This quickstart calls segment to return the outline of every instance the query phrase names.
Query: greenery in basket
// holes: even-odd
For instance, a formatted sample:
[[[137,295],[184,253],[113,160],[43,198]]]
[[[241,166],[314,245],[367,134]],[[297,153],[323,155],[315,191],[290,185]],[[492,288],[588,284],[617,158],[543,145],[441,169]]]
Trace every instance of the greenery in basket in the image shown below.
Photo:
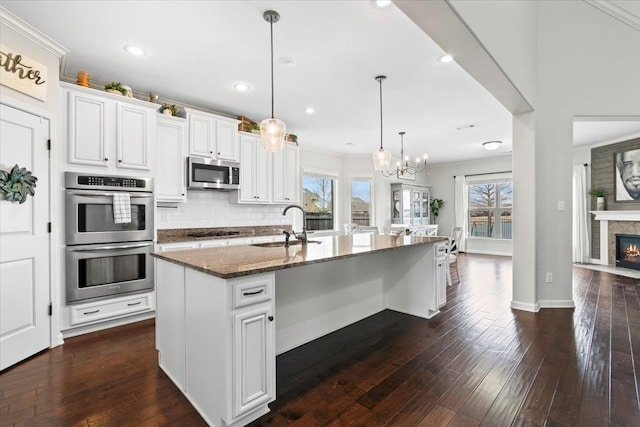
[[[596,197],[604,197],[605,195],[605,193],[603,189],[599,189],[595,188],[597,189],[591,189],[588,193]]]
[[[251,131],[255,131],[259,132],[260,130],[260,124],[256,123],[252,123],[254,124],[251,124],[249,130]]]
[[[175,104],[169,104],[163,103],[162,105],[162,109],[163,113],[167,109],[171,111],[171,115],[174,116],[176,116],[178,112],[179,109],[178,108]]]
[[[442,207],[444,205],[444,201],[442,199],[432,198],[430,202],[430,209],[435,223],[439,214],[439,211]]]
[[[120,91],[122,95],[126,96],[127,92],[127,89],[123,87],[121,83],[119,82],[112,82],[105,84],[104,88],[106,89],[104,90],[115,90]]]
[[[297,143],[297,135],[293,134],[287,134],[285,139],[288,141],[292,142]]]

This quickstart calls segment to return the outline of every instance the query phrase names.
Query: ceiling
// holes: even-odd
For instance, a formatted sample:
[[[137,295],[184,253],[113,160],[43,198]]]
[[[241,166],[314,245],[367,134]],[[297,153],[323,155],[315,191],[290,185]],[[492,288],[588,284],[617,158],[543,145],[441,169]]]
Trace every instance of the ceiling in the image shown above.
[[[269,24],[261,16],[266,9],[273,9],[280,13],[280,21],[273,25],[275,66],[275,116],[286,122],[288,132],[297,134],[301,146],[340,153],[370,155],[380,144],[379,84],[374,77],[382,73],[388,77],[383,84],[384,144],[397,158],[400,150],[399,131],[405,131],[405,153],[415,156],[427,153],[432,164],[511,154],[511,114],[487,91],[454,62],[442,63],[437,59],[445,53],[395,6],[379,9],[370,0],[318,1],[54,1],[0,1],[1,5],[71,51],[63,73],[72,79],[80,69],[89,72],[93,82],[119,81],[140,93],[153,92],[163,98],[235,116],[242,115],[258,122],[270,116]],[[123,50],[128,43],[146,49],[146,56],[134,57]],[[489,140],[500,140],[504,142],[496,152],[483,151],[481,143]],[[239,81],[249,83],[251,90],[246,93],[237,93],[232,86]],[[315,114],[304,113],[309,105],[315,108]],[[283,63],[283,59],[294,60],[294,67]]]

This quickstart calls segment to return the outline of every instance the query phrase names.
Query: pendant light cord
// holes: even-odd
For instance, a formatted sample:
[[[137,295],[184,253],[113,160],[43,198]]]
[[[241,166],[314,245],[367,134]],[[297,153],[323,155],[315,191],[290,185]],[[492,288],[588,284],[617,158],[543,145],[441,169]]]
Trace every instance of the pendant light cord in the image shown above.
[[[274,68],[273,41],[273,23],[271,20],[270,24],[271,46],[271,99],[271,110],[272,114],[271,117],[273,120],[274,116]]]
[[[381,140],[380,148],[382,151],[383,147],[383,120],[382,99],[382,82],[383,78],[379,77],[378,80],[379,80],[380,88],[380,142]]]

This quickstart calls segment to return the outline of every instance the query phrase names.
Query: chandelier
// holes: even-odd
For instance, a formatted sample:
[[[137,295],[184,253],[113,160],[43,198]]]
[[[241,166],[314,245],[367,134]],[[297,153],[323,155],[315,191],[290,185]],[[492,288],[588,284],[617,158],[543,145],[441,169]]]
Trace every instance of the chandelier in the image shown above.
[[[396,163],[396,168],[393,170],[386,169],[381,171],[383,176],[388,177],[395,175],[399,178],[410,175],[414,175],[423,171],[426,170],[427,161],[428,155],[424,154],[423,158],[416,157],[415,164],[410,163],[410,157],[404,155],[404,136],[407,132],[401,131],[399,134],[401,138],[401,154],[400,159]]]

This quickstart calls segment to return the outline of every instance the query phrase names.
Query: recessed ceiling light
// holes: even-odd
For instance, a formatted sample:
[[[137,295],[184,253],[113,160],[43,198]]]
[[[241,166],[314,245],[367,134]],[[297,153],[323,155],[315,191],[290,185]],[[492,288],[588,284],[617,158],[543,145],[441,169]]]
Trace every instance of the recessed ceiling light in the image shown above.
[[[453,61],[453,57],[452,56],[448,54],[441,55],[438,59],[439,62],[444,63],[452,62]]]
[[[310,114],[316,113],[315,112],[315,108],[314,108],[310,106],[305,109],[305,113]]]
[[[279,62],[283,65],[287,67],[291,68],[295,67],[297,63],[295,59],[293,58],[288,57],[284,57],[279,59]]]
[[[374,3],[377,8],[381,9],[385,9],[389,7],[392,3],[392,1],[390,0],[375,0],[375,2]]]
[[[499,148],[502,142],[503,141],[487,141],[482,144],[485,149],[491,151],[495,150]]]
[[[133,45],[124,45],[124,50],[128,53],[135,56],[143,56],[147,53],[146,52],[145,50],[137,46]]]
[[[233,87],[237,92],[246,92],[250,90],[250,86],[248,83],[242,82],[238,82],[234,84]]]

